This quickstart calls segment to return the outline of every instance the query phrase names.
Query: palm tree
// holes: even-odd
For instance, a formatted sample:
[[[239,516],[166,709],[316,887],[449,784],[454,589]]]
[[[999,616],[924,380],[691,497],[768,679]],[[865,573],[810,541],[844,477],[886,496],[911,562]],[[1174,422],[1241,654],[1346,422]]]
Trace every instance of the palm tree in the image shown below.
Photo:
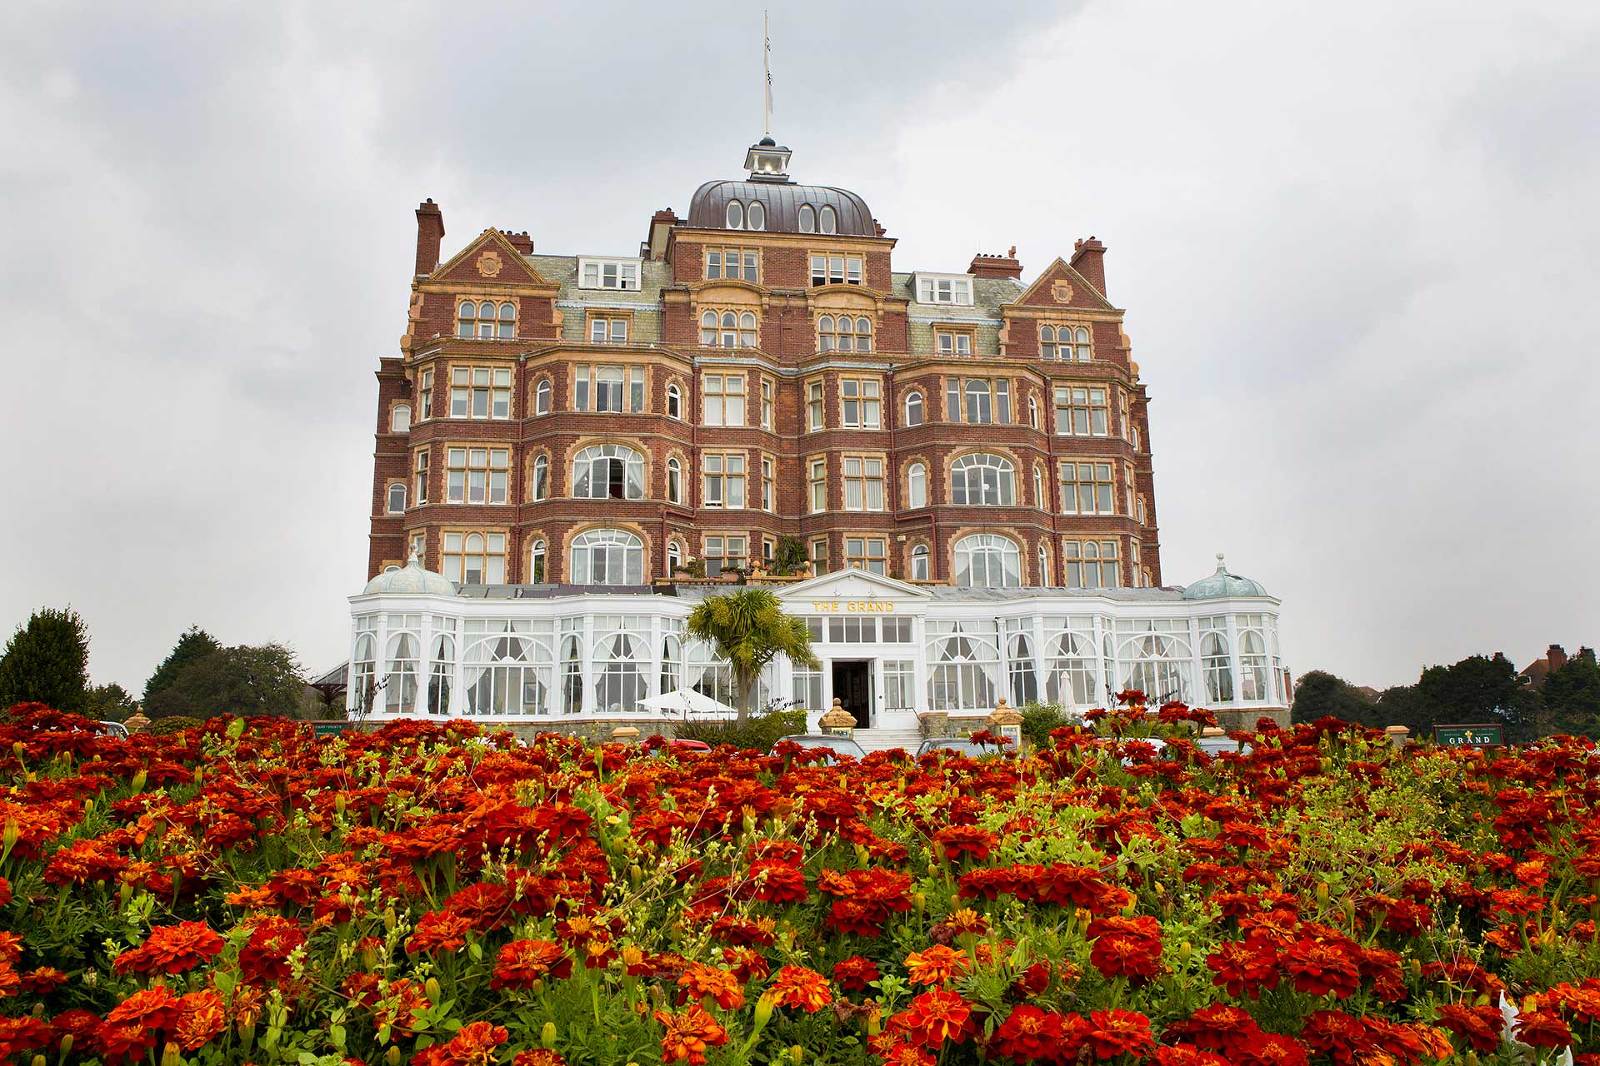
[[[695,606],[687,621],[687,631],[691,636],[710,643],[718,654],[731,665],[738,695],[737,720],[741,725],[747,721],[758,677],[766,665],[780,653],[797,665],[815,667],[820,663],[811,650],[808,628],[802,619],[785,614],[776,596],[765,588],[745,588],[726,594],[708,597]]]

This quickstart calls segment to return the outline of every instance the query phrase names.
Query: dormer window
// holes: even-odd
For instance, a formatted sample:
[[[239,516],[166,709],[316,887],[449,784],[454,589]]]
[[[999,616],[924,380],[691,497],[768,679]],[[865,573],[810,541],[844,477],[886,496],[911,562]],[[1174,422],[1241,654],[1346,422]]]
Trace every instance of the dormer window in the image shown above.
[[[728,203],[726,213],[726,226],[730,229],[743,229],[745,217],[743,203],[737,200],[733,200]]]
[[[973,302],[972,279],[965,275],[930,275],[918,274],[918,301],[922,303],[971,306]]]
[[[746,219],[748,229],[757,231],[764,230],[765,216],[765,210],[763,204],[758,201],[752,201],[748,207]]]
[[[802,204],[798,212],[798,231],[804,233],[816,232],[816,210],[809,204]]]
[[[833,234],[837,232],[837,217],[835,209],[830,205],[824,205],[819,211],[819,232],[826,234]]]
[[[640,290],[641,267],[639,259],[614,259],[580,258],[580,288],[633,291]]]

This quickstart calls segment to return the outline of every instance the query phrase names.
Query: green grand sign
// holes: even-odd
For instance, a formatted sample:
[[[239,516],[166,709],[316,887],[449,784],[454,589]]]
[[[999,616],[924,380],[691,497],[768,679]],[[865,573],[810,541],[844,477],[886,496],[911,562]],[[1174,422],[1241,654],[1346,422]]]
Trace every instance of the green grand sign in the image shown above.
[[[340,734],[350,727],[353,723],[341,720],[312,721],[314,733],[317,737],[334,736]]]
[[[1437,744],[1451,746],[1495,747],[1504,745],[1503,728],[1498,724],[1442,724],[1434,726],[1434,739]]]

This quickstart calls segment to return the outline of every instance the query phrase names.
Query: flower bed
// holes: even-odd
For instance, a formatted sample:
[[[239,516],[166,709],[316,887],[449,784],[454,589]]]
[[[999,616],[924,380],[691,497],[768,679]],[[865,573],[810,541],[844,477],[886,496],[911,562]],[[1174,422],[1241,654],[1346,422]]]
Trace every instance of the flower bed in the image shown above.
[[[20,707],[0,727],[6,788],[0,795],[0,1058],[50,1061],[339,1064],[960,1063],[1369,1064],[1435,1062],[1599,1062],[1600,753],[1579,740],[1497,752],[1392,745],[1334,722],[1252,734],[1249,754],[1210,758],[1182,737],[1204,711],[1124,709],[1024,760],[885,754],[837,767],[737,751],[672,755],[548,736],[529,746],[465,723],[404,723],[323,740],[291,721],[218,721],[173,735],[106,739],[58,712]],[[1155,731],[1168,740],[1161,756],[1136,737]]]

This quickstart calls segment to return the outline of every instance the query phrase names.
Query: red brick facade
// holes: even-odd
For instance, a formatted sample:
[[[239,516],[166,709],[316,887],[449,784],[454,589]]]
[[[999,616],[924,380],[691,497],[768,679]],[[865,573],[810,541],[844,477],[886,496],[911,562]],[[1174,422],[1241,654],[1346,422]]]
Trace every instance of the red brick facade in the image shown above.
[[[712,230],[657,212],[644,261],[668,273],[650,310],[659,317],[659,342],[597,345],[567,323],[582,293],[539,274],[529,235],[487,230],[442,263],[443,216],[431,200],[418,208],[417,272],[401,355],[379,360],[369,576],[404,561],[410,537],[423,536],[425,566],[439,571],[445,531],[506,533],[506,581],[528,581],[529,545],[537,538],[546,545],[546,581],[567,581],[570,537],[596,525],[628,529],[645,543],[645,580],[668,577],[667,544],[676,541],[683,560],[701,558],[706,535],[743,535],[751,557],[761,557],[764,538],[826,539],[829,565],[843,565],[847,534],[883,538],[889,575],[909,579],[912,548],[928,545],[931,581],[952,581],[954,542],[969,532],[999,533],[1019,545],[1023,585],[1066,584],[1062,542],[1078,538],[1119,541],[1123,585],[1161,583],[1146,397],[1116,309],[1104,298],[1104,246],[1092,238],[1078,243],[1070,264],[1058,260],[1025,289],[1013,256],[976,256],[972,276],[1017,290],[995,306],[969,357],[914,351],[913,338],[942,309],[917,303],[914,289],[890,267],[894,240],[883,236]],[[572,499],[572,456],[594,443],[626,444],[644,455],[645,499]],[[445,503],[448,446],[489,445],[510,451],[507,503]],[[644,368],[645,412],[590,413],[574,410],[572,368],[581,363]],[[957,506],[951,500],[950,462],[973,450],[1003,455],[1014,464],[1014,506]],[[1057,465],[1070,457],[1103,459],[1114,467],[1115,513],[1090,517],[1062,513]],[[509,370],[512,384],[508,418],[450,418],[450,370],[459,367]],[[950,419],[945,410],[948,379],[1003,379],[1008,383],[1012,422],[976,424]],[[1075,437],[1054,432],[1054,390],[1078,385],[1106,390],[1107,434]],[[737,509],[703,507],[702,457],[713,450],[746,453],[746,507]],[[745,374],[745,427],[705,426],[702,416],[706,373]],[[698,315],[711,307],[753,311],[758,319],[756,348],[701,347]],[[818,352],[817,317],[840,307],[872,320],[872,352]],[[514,305],[514,336],[508,339],[457,338],[457,303],[464,298]],[[844,457],[882,458],[885,506],[881,511],[845,510]],[[840,381],[845,377],[876,380],[881,392],[881,429],[844,427]],[[1041,360],[1040,326],[1060,322],[1092,330],[1094,357],[1085,363]],[[705,280],[705,248],[736,247],[760,252],[759,282]],[[862,257],[862,283],[813,286],[807,257],[820,249]],[[927,471],[927,505],[907,507],[905,471],[920,460]],[[826,460],[827,507],[814,514],[810,505],[810,461]],[[549,496],[534,501],[531,470],[541,454],[549,463]],[[808,389],[815,380],[823,384],[824,425],[809,426]],[[427,503],[415,497],[413,478],[418,451],[428,453]],[[668,500],[668,457],[681,462],[683,503]],[[913,389],[922,395],[922,425],[907,426],[905,398]],[[763,510],[762,459],[774,466],[773,509]],[[389,486],[407,485],[403,511],[388,514]],[[762,385],[770,386],[774,406],[770,430],[762,427]],[[682,418],[667,416],[669,382],[682,392]],[[396,404],[410,404],[410,427],[390,431]],[[541,381],[550,383],[550,413],[537,414],[536,397]],[[432,411],[424,416],[422,387],[432,371]],[[1039,574],[1039,545],[1047,546],[1047,574]],[[1045,499],[1036,498],[1034,469],[1040,469]]]

